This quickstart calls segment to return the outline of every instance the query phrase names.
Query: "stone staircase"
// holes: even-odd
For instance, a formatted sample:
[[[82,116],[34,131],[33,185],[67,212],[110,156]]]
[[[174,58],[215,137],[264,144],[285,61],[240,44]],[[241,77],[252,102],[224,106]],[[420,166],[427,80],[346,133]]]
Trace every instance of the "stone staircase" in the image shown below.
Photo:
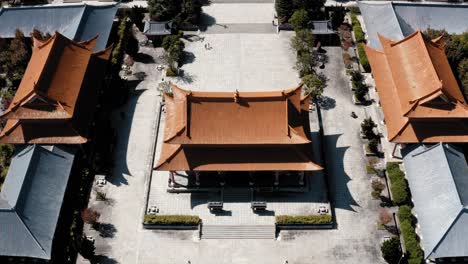
[[[203,225],[201,231],[201,239],[275,239],[276,235],[275,226],[273,225]]]

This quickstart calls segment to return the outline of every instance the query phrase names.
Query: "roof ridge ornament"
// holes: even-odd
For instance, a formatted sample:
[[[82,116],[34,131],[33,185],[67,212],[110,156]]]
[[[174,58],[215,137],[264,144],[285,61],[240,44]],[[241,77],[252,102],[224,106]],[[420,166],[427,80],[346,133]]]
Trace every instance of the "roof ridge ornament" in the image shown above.
[[[236,88],[234,95],[234,101],[235,103],[239,103],[240,101],[240,97],[239,92]]]

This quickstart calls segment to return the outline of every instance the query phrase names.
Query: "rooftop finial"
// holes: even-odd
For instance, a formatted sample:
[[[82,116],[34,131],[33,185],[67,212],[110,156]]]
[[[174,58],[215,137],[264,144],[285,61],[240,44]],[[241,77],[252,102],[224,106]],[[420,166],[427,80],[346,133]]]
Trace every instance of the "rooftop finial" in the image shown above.
[[[239,103],[239,100],[240,98],[238,90],[236,89],[234,96],[234,101],[235,103]]]

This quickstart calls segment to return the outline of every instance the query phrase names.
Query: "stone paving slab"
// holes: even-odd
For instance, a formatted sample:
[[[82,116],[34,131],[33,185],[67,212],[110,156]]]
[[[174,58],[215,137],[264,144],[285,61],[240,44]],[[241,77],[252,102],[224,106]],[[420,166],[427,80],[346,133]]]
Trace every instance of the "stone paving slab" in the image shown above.
[[[205,41],[186,42],[186,51],[193,56],[192,62],[183,65],[182,70],[188,74],[183,78],[171,78],[178,85],[183,88],[201,91],[267,91],[288,89],[297,86],[300,82],[297,72],[294,70],[295,56],[290,46],[290,37],[293,32],[280,32],[280,34],[212,34],[202,35]],[[209,43],[212,49],[206,50],[204,44]]]
[[[249,24],[258,23],[271,23],[274,18],[274,3],[224,3],[220,4],[216,3],[203,7],[204,16],[202,22],[204,24],[228,24],[245,23]]]
[[[217,24],[208,26],[203,32],[205,34],[233,34],[237,33],[248,34],[277,34],[277,27],[271,23],[263,23],[249,24],[245,23],[227,24],[223,24],[221,25]]]

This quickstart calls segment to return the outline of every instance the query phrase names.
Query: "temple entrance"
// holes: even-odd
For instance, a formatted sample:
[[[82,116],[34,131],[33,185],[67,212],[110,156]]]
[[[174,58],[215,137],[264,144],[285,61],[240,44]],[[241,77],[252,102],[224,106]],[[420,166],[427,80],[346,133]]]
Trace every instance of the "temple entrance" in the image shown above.
[[[222,188],[302,188],[307,187],[307,179],[305,172],[289,171],[284,172],[262,171],[258,171],[254,172],[244,171],[215,172],[211,171],[202,172],[188,171],[177,171],[175,172],[170,172],[168,182],[170,188],[179,189],[191,189]]]

